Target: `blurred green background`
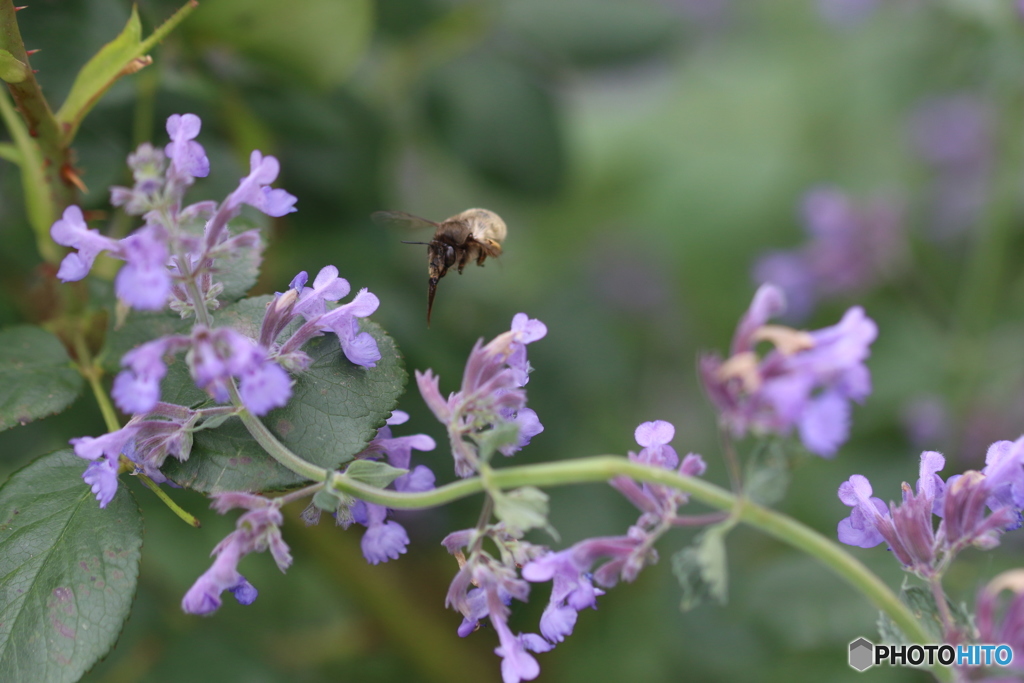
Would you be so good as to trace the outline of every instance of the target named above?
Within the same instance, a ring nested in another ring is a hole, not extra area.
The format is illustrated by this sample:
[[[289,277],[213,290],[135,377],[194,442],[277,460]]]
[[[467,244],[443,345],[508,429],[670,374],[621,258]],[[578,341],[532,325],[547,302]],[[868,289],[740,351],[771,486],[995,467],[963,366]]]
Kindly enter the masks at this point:
[[[108,209],[107,186],[130,181],[124,158],[142,139],[164,143],[163,120],[173,112],[199,113],[213,171],[189,198],[222,198],[245,172],[253,146],[280,157],[279,185],[298,197],[298,212],[268,224],[270,244],[257,293],[283,291],[296,272],[335,263],[354,288],[367,287],[382,299],[376,318],[395,338],[411,370],[434,368],[444,391],[455,390],[474,340],[496,335],[522,310],[548,324],[549,336],[531,347],[529,401],[546,428],[515,461],[530,462],[627,451],[638,422],[663,418],[677,425],[676,449],[704,454],[712,481],[726,483],[713,415],[694,375],[698,351],[725,348],[754,291],[751,266],[765,249],[794,248],[806,239],[796,209],[805,190],[829,182],[856,198],[890,196],[903,204],[911,258],[888,283],[820,304],[806,326],[832,325],[850,304],[862,303],[881,328],[871,361],[876,393],[854,415],[853,438],[834,460],[800,458],[783,509],[828,535],[848,512],[834,492],[853,472],[868,475],[882,498],[896,498],[901,480],[914,480],[922,446],[947,453],[946,475],[982,464],[987,443],[1024,432],[1024,301],[1020,168],[1024,90],[1024,30],[1010,0],[960,0],[883,3],[864,0],[203,0],[194,14],[154,52],[155,65],[117,84],[86,119],[75,145],[89,209]],[[495,635],[486,628],[461,641],[455,632],[461,617],[442,606],[455,563],[438,544],[446,532],[474,524],[479,500],[403,517],[414,543],[399,561],[370,568],[359,554],[358,529],[304,528],[293,513],[284,530],[297,559],[285,577],[261,554],[241,564],[261,595],[250,608],[230,602],[207,620],[181,614],[179,600],[234,522],[208,510],[203,497],[175,490],[171,495],[203,520],[203,530],[189,530],[145,490],[131,483],[147,517],[144,556],[136,607],[114,651],[85,678],[94,683],[206,681],[276,682],[500,680]],[[574,636],[540,659],[542,681],[768,681],[925,680],[919,672],[886,668],[858,675],[846,666],[846,646],[858,636],[874,637],[876,614],[864,600],[809,559],[744,528],[729,537],[730,604],[681,613],[668,557],[689,539],[683,530],[662,543],[662,562],[601,598],[599,611],[581,613]],[[914,151],[907,128],[922,101],[963,92],[992,107],[991,173],[982,208],[954,238],[933,238],[933,172]],[[32,0],[18,20],[48,98],[59,104],[80,65],[123,27],[131,6],[120,0]],[[400,242],[428,238],[375,227],[370,212],[395,208],[438,220],[477,205],[503,215],[510,229],[502,258],[443,279],[427,330],[425,249]],[[23,212],[17,169],[0,161],[0,325],[37,319],[38,255]],[[623,534],[637,512],[608,487],[590,485],[552,491],[553,522],[566,545],[587,536]],[[0,476],[79,435],[103,431],[93,400],[85,394],[70,412],[0,435]],[[969,604],[984,579],[1022,560],[1019,531],[993,553],[966,553],[949,574],[950,593]],[[942,428],[912,444],[904,425],[907,407],[922,396],[944,397]],[[414,390],[400,404],[413,418],[397,432],[443,435]],[[531,604],[514,606],[512,629],[534,631],[548,591],[538,586]],[[896,588],[902,575],[888,552],[853,549]],[[174,2],[142,0],[138,6],[147,30],[174,11]],[[450,457],[441,449],[416,458],[452,480]]]

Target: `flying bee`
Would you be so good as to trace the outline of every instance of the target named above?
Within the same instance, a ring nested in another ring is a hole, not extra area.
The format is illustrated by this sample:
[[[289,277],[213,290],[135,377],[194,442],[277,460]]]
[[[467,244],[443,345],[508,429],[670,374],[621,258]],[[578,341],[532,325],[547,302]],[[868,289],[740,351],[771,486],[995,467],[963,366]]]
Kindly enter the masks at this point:
[[[410,244],[420,244],[428,246],[428,304],[427,321],[429,327],[432,308],[438,281],[455,265],[460,275],[466,264],[475,259],[478,266],[483,266],[487,257],[498,257],[502,252],[502,243],[507,235],[507,228],[503,220],[494,212],[480,208],[472,208],[437,223],[401,211],[384,211],[372,213],[372,218],[376,223],[387,226],[397,226],[409,228],[434,228],[435,232],[431,242],[404,242]]]

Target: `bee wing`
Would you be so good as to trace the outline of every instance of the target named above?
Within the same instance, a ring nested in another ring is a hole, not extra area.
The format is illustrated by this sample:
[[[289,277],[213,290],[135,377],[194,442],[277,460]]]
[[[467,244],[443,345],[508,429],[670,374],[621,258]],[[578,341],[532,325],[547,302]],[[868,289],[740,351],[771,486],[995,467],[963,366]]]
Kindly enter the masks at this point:
[[[371,214],[372,220],[379,225],[387,227],[395,227],[408,229],[427,228],[437,228],[438,224],[432,221],[401,211],[379,211]]]

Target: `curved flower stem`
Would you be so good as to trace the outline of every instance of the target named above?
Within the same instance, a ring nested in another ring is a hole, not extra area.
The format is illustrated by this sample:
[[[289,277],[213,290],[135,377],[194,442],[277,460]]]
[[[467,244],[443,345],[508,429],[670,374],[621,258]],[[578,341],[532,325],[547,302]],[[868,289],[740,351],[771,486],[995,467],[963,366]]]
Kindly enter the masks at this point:
[[[497,469],[489,474],[490,482],[504,489],[528,485],[549,486],[605,481],[621,474],[642,482],[666,485],[688,493],[695,499],[712,507],[731,512],[739,520],[771,535],[814,557],[864,595],[878,608],[887,614],[912,642],[927,643],[930,638],[911,611],[883,581],[835,542],[792,518],[735,496],[718,486],[668,470],[639,464],[620,456],[603,455],[558,462]],[[399,509],[435,507],[485,490],[480,477],[460,480],[426,492],[402,493],[375,488],[337,473],[329,482],[335,489],[373,503]],[[940,680],[950,680],[951,671],[937,666],[933,671]]]
[[[195,528],[201,528],[201,521],[183,509],[168,496],[165,491],[158,486],[151,478],[140,472],[134,475],[161,500],[168,508],[189,525]]]
[[[292,452],[278,440],[262,422],[262,421],[246,409],[242,409],[238,414],[243,424],[256,441],[276,460],[288,469],[305,478],[317,482],[325,482],[332,472],[305,460]],[[231,380],[229,387],[232,403],[242,408],[242,403],[236,387]],[[369,487],[373,491],[381,490]]]

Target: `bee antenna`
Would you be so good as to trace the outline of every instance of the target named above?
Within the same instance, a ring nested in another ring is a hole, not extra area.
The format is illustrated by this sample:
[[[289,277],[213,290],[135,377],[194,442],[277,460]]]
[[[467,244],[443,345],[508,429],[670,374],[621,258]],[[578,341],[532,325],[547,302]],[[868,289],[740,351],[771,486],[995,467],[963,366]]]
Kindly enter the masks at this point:
[[[417,241],[403,241],[401,242],[405,244],[422,245],[430,246],[430,243],[423,242]]]

